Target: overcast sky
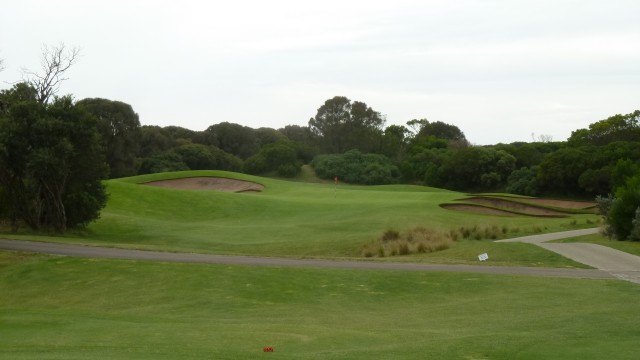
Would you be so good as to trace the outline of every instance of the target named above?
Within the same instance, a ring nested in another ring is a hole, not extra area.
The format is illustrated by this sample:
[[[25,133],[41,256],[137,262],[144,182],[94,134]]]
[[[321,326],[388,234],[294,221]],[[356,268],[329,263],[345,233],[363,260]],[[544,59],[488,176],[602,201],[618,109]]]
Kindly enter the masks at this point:
[[[325,100],[338,95],[364,102],[387,117],[387,125],[404,124],[415,117],[457,125],[472,143],[483,144],[532,140],[532,135],[551,135],[555,141],[565,140],[572,131],[612,115],[640,110],[640,1],[598,0],[469,1],[351,0],[296,1],[291,0],[177,1],[120,1],[23,0],[4,1],[0,9],[0,59],[4,59],[5,70],[0,73],[0,89],[21,78],[21,68],[39,69],[43,44],[81,47],[81,59],[72,69],[60,92],[77,98],[98,97],[130,103],[144,125],[177,125],[199,131],[224,120],[252,127],[282,127],[289,124],[305,125]]]

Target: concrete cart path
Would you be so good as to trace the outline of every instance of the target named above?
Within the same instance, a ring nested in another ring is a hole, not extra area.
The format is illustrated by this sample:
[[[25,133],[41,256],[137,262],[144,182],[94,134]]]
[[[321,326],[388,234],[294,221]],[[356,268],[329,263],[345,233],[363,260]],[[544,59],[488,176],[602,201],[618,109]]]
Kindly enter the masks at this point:
[[[640,257],[624,252],[597,244],[585,243],[546,243],[548,241],[597,233],[598,229],[596,228],[541,235],[502,240],[496,242],[522,242],[534,244],[573,260],[593,267],[597,269],[605,271],[618,278],[636,283],[640,283]]]
[[[409,271],[477,273],[512,275],[596,279],[616,279],[612,275],[605,271],[594,269],[549,268],[498,266],[456,265],[405,263],[397,263],[374,261],[352,261],[317,259],[268,258],[264,257],[232,256],[134,250],[81,245],[0,239],[0,249],[5,250],[43,253],[55,255],[85,257],[170,262],[221,264],[227,264],[253,266],[288,267],[327,268]]]

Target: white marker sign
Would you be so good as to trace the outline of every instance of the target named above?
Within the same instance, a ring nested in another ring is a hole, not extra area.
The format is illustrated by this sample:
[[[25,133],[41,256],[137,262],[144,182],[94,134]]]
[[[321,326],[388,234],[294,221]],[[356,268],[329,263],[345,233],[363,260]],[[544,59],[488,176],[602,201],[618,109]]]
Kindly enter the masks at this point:
[[[483,253],[478,256],[478,258],[480,261],[484,261],[488,260],[489,257],[487,253]]]

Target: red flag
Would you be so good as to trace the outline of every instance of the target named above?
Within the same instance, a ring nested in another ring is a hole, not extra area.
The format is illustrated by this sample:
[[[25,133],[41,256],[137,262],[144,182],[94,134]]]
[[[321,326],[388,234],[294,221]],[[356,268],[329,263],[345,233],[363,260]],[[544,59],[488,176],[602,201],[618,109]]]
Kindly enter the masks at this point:
[[[334,179],[335,185],[339,184],[338,183],[338,176],[335,176]]]

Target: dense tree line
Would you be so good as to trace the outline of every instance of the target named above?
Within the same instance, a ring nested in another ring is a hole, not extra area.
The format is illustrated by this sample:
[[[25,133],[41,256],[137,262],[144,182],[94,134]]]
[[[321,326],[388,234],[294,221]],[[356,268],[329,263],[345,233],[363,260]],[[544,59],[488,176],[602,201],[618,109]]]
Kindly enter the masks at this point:
[[[551,195],[589,197],[609,194],[630,173],[636,172],[640,161],[639,111],[624,115],[616,115],[590,125],[588,129],[577,129],[566,142],[520,142],[487,146],[472,146],[460,129],[454,125],[423,119],[413,119],[402,125],[384,126],[384,117],[365,103],[338,96],[324,102],[307,126],[290,125],[280,129],[264,128],[254,129],[237,124],[225,122],[212,125],[202,132],[175,126],[141,126],[137,115],[131,106],[121,102],[103,99],[84,99],[76,103],[96,118],[101,141],[109,167],[109,177],[119,177],[147,173],[196,169],[216,169],[290,177],[298,175],[302,164],[313,164],[319,176],[331,179],[338,174],[319,167],[329,164],[328,159],[350,159],[354,161],[369,161],[373,172],[383,156],[393,168],[393,176],[385,178],[384,183],[393,182],[415,183],[464,191],[505,191],[526,195]],[[363,155],[376,154],[365,159],[353,156],[352,149]],[[371,183],[371,180],[353,180],[357,183]],[[355,176],[356,179],[376,178],[372,176]],[[313,162],[315,156],[325,156]]]

